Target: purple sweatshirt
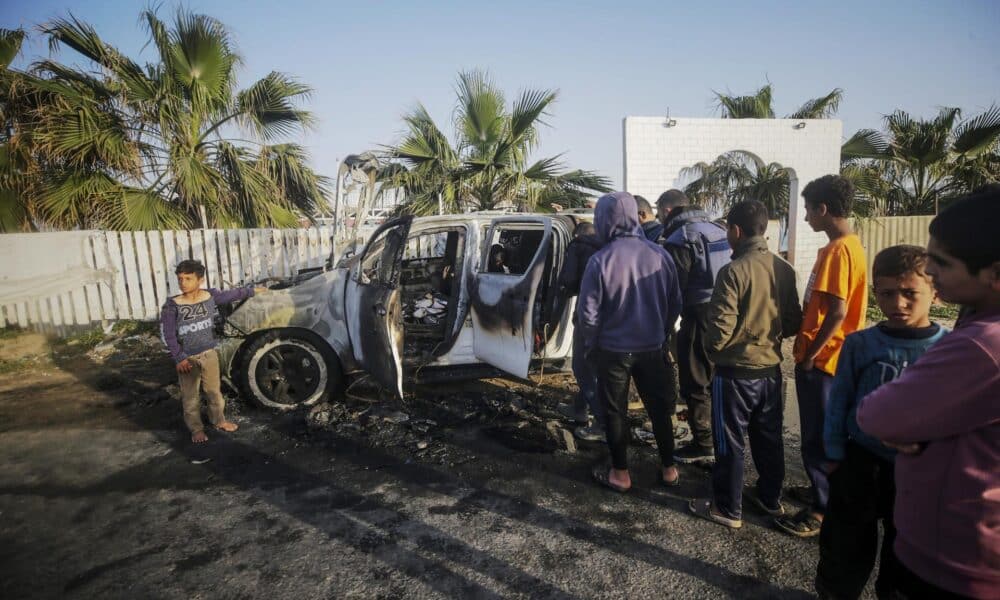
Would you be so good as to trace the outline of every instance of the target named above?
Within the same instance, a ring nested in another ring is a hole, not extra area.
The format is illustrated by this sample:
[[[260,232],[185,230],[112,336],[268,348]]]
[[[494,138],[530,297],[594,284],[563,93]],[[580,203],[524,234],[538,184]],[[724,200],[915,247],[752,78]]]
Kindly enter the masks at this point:
[[[213,288],[209,289],[210,297],[202,302],[191,304],[177,304],[172,297],[166,301],[161,310],[161,336],[166,346],[176,363],[180,363],[187,358],[216,347],[217,343],[214,331],[214,320],[217,313],[217,306],[248,298],[254,295],[254,287],[245,287],[223,291]]]
[[[675,266],[669,254],[660,246],[646,239],[639,224],[637,208],[634,197],[625,191],[601,196],[595,209],[595,226],[603,247],[590,258],[584,273],[578,301],[579,324],[588,348],[595,346],[614,352],[641,352],[661,349],[681,311],[681,298]]]
[[[861,430],[879,439],[891,442],[926,444],[917,455],[898,454],[895,463],[896,488],[895,523],[898,532],[894,548],[900,561],[923,579],[946,590],[976,598],[997,598],[1000,591],[1000,308],[962,318],[952,333],[945,336],[897,379],[882,386],[863,398],[856,415]]]

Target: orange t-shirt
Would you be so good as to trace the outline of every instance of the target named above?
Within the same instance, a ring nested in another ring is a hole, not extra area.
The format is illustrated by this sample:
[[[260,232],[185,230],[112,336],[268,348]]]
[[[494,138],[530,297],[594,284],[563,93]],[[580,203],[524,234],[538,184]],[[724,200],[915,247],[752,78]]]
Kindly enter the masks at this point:
[[[855,234],[849,234],[833,241],[820,249],[805,292],[803,322],[795,341],[793,353],[797,363],[802,361],[809,347],[815,339],[826,316],[820,296],[813,292],[823,292],[843,299],[846,304],[846,316],[829,341],[816,356],[814,367],[832,375],[835,373],[838,359],[846,335],[864,327],[867,307],[867,279],[865,253],[859,237]]]

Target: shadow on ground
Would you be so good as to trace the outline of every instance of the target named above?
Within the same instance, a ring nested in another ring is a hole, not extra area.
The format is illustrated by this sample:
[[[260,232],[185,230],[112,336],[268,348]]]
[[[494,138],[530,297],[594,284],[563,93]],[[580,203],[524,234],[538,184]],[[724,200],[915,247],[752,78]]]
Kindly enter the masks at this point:
[[[215,434],[207,445],[192,445],[182,430],[179,407],[160,388],[175,377],[168,361],[125,361],[115,367],[97,365],[82,355],[59,364],[96,398],[83,406],[99,407],[101,396],[137,432],[150,434],[166,449],[85,483],[33,480],[14,485],[4,476],[0,500],[31,498],[41,503],[72,503],[75,521],[93,524],[100,510],[91,504],[154,497],[147,509],[158,516],[98,524],[101,529],[132,526],[136,530],[103,534],[130,540],[124,556],[83,556],[60,572],[60,591],[84,595],[112,591],[152,592],[142,574],[159,555],[172,555],[167,574],[178,586],[157,589],[159,593],[178,597],[204,580],[226,581],[243,569],[229,557],[251,552],[259,545],[277,545],[278,575],[260,580],[264,587],[230,588],[234,593],[358,596],[533,597],[554,598],[605,597],[649,593],[655,596],[771,598],[802,598],[810,575],[781,559],[782,550],[801,555],[807,545],[796,540],[774,545],[760,526],[732,534],[684,515],[685,499],[708,491],[705,471],[683,469],[684,486],[669,493],[641,483],[655,481],[654,452],[644,447],[635,452],[637,486],[624,498],[596,488],[589,480],[589,466],[605,454],[600,446],[585,447],[577,454],[520,451],[485,433],[496,423],[470,420],[447,403],[451,389],[487,396],[505,393],[502,384],[488,383],[418,389],[417,401],[394,407],[436,417],[442,429],[429,433],[435,444],[466,460],[435,464],[402,447],[378,447],[363,431],[308,428],[303,413],[271,414],[234,403],[242,429],[234,435]],[[243,514],[232,544],[199,537],[192,511],[228,511]],[[23,418],[0,430],[0,435],[99,424],[100,416],[76,416],[69,409],[58,415]],[[17,571],[1,591],[31,593],[30,573]],[[306,577],[289,584],[296,559],[315,571],[333,569],[324,579]],[[186,547],[149,525],[179,528],[197,537]],[[34,542],[19,538],[3,554],[23,570],[15,555]],[[58,544],[65,534],[46,532],[41,538]],[[305,542],[318,535],[328,540],[322,548]],[[24,397],[8,394],[6,400],[24,405]],[[749,523],[764,526],[764,520],[747,515]],[[539,390],[554,397],[562,389]],[[38,556],[41,548],[30,548],[26,555]],[[109,380],[122,384],[109,390]]]

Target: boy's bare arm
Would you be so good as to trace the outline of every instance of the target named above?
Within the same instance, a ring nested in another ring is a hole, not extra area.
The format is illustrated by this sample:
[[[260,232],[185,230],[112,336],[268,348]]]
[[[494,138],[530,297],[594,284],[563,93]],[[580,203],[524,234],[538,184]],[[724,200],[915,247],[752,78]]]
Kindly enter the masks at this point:
[[[816,357],[823,348],[830,340],[846,316],[846,300],[821,291],[813,291],[814,294],[819,294],[821,303],[823,303],[825,316],[816,337],[808,348],[802,361],[797,364],[804,370],[811,370]]]

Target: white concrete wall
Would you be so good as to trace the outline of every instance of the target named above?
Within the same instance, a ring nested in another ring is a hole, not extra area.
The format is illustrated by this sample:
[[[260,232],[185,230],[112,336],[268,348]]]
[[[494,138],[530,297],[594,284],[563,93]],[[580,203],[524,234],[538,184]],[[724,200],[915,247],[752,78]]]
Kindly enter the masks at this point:
[[[711,162],[722,153],[732,150],[746,150],[754,153],[767,162],[777,162],[794,171],[790,204],[789,259],[799,272],[801,289],[810,271],[818,249],[826,243],[825,234],[813,232],[804,221],[804,210],[800,190],[810,181],[824,175],[838,173],[843,123],[838,120],[742,119],[697,119],[677,118],[671,127],[665,117],[625,117],[623,125],[625,190],[645,197],[653,203],[664,190],[681,187],[680,171],[699,162]],[[798,123],[804,123],[805,127],[795,128]]]

